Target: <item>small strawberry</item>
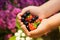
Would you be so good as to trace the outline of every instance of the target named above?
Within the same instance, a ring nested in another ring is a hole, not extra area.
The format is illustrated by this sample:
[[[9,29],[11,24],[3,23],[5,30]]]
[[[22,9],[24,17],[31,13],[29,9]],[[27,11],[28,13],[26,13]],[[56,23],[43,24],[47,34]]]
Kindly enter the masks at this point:
[[[30,30],[32,31],[32,30],[36,29],[33,25],[32,23],[28,23],[30,24],[28,25]]]
[[[38,19],[41,21],[42,21],[42,19]]]
[[[30,15],[25,19],[28,21],[32,19],[33,17],[34,16]]]
[[[37,19],[36,22],[40,22],[40,19]]]

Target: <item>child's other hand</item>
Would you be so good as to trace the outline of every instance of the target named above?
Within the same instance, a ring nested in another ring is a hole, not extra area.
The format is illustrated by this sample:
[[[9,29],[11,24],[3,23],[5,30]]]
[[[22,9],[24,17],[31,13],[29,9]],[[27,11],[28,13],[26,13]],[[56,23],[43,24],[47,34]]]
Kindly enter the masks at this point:
[[[25,12],[29,11],[31,14],[39,16],[39,18],[44,19],[42,18],[46,18],[46,14],[42,13],[42,10],[38,9],[40,8],[36,6],[29,6],[27,7],[23,9],[22,8],[22,12],[18,14],[18,18],[21,19],[21,14],[22,16]]]
[[[22,29],[24,30],[25,34],[31,37],[36,38],[40,36],[44,35],[54,29],[60,25],[60,20],[59,16],[60,18],[60,13],[58,13],[56,14],[51,17],[47,19],[43,19],[40,24],[37,28],[37,29],[34,30],[29,32],[26,27],[23,23],[23,21],[22,23],[20,19],[17,20],[21,23],[20,24]],[[19,16],[18,17],[19,19]]]

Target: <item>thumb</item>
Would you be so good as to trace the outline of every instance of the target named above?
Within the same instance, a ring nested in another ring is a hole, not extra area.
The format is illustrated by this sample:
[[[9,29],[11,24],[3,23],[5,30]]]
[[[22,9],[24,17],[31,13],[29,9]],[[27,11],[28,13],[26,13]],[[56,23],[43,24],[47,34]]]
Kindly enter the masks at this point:
[[[30,11],[30,7],[26,7],[22,9],[21,15],[23,15],[25,12]]]
[[[21,13],[20,13],[17,15],[18,19],[21,19],[21,17],[25,12],[29,11],[30,13],[30,7],[26,7],[22,9]]]

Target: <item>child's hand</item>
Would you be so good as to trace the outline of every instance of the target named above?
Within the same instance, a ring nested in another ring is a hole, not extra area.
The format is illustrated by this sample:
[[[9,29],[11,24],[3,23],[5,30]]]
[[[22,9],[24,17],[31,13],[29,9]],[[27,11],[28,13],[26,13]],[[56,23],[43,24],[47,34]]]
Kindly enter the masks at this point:
[[[43,35],[48,32],[49,32],[53,29],[54,29],[60,25],[60,13],[57,13],[57,14],[47,19],[43,19],[41,23],[37,28],[37,29],[34,30],[29,32],[26,27],[23,23],[23,21],[22,23],[20,19],[18,19],[19,23],[20,21],[21,27],[24,31],[26,34],[27,35],[31,37],[34,37],[35,38]],[[18,18],[20,17],[22,16],[18,16]],[[21,15],[21,14],[20,13],[20,15]]]
[[[35,38],[40,36],[45,35],[45,33],[51,32],[53,30],[60,26],[60,13],[58,13],[56,14],[51,17],[47,19],[43,19],[41,23],[37,28],[38,29],[32,30],[34,31],[27,32],[28,36],[33,37]],[[22,26],[22,28],[23,28],[23,27]],[[25,31],[25,33],[26,33],[26,32]]]
[[[41,19],[46,18],[46,14],[42,13],[43,12],[45,11],[40,10],[39,7],[35,6],[29,6],[27,7],[21,10],[23,11],[17,15],[20,17],[19,19],[21,19],[20,14],[21,15],[23,15],[25,12],[29,11],[31,14],[39,16]]]

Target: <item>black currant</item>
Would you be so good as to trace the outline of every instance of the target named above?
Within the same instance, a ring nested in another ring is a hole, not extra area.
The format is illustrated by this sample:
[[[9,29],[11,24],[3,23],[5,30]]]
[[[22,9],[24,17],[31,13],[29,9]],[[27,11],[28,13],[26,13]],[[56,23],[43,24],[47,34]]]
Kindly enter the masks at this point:
[[[28,25],[28,22],[26,21],[22,22],[26,25]]]
[[[29,26],[27,26],[25,27],[29,30],[27,31],[31,31],[29,28]]]
[[[25,14],[23,14],[22,17],[26,18],[27,15]]]
[[[22,16],[21,21],[24,22],[25,20],[24,16],[23,18]]]
[[[29,21],[32,22],[33,22],[38,19],[38,16],[36,16]]]
[[[36,21],[38,18],[38,16],[35,16]]]
[[[29,21],[32,22],[36,21],[35,20],[35,18],[33,18]]]
[[[30,14],[30,13],[28,10],[24,15],[21,16],[25,18]]]
[[[31,13],[28,11],[27,10],[26,15],[29,15]]]

